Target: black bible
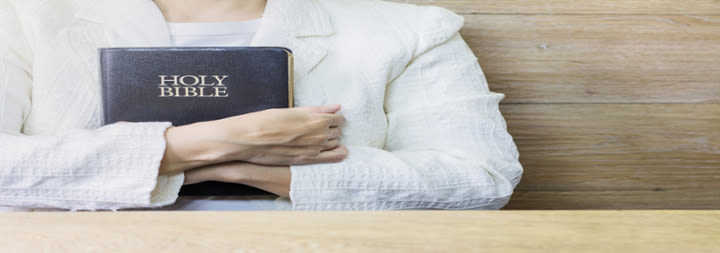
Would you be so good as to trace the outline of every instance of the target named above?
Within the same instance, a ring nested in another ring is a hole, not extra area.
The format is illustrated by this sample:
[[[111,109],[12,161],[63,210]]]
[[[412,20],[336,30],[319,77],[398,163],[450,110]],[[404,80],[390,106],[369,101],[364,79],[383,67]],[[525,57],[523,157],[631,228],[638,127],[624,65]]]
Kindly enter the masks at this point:
[[[104,124],[111,124],[120,121],[139,122],[170,121],[175,127],[201,121],[209,121],[272,108],[287,108],[293,106],[292,92],[293,84],[293,55],[289,49],[274,47],[189,47],[185,48],[99,48],[101,75],[103,115]],[[265,195],[270,193],[244,185],[218,182],[206,182],[181,187],[180,195]]]

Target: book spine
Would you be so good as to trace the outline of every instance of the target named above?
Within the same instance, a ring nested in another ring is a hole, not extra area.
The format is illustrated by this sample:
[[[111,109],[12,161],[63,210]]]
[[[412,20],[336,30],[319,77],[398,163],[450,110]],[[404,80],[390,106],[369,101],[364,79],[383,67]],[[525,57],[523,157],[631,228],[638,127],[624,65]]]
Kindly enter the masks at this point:
[[[108,79],[109,67],[110,61],[106,60],[108,59],[107,55],[111,52],[101,49],[98,49],[100,57],[99,58],[100,62],[99,66],[100,74],[100,80],[101,84],[99,85],[106,87],[110,84]],[[109,112],[110,108],[108,105],[108,89],[102,89],[101,96],[102,109],[101,113],[102,125],[106,125],[111,120],[107,117],[112,114]]]

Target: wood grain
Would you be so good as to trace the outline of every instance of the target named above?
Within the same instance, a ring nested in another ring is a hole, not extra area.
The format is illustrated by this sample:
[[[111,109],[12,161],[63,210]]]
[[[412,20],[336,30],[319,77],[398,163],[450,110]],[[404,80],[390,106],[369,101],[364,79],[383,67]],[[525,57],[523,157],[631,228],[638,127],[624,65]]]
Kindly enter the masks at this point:
[[[546,0],[540,1],[534,0],[421,0],[393,0],[396,2],[438,6],[445,7],[460,13],[485,13],[483,14],[530,13],[561,14],[720,14],[720,3],[715,0],[693,0],[689,1],[673,0],[614,0],[592,1]]]
[[[720,192],[720,111],[720,106],[713,104],[676,104],[656,105],[634,104],[538,104],[534,105],[503,105],[502,110],[514,139],[518,146],[525,173],[517,190],[560,191],[608,191],[629,190],[633,191],[702,190]],[[720,201],[715,204],[720,209]]]
[[[5,252],[260,252],[614,252],[712,252],[720,247],[720,211],[642,211],[610,211],[574,212],[564,211],[440,212],[332,212],[328,213],[250,212],[194,212],[94,213],[0,213],[0,244]]]
[[[478,57],[492,90],[508,95],[504,103],[720,103],[720,40],[720,17],[667,16],[587,15],[467,15],[465,28],[461,32]]]
[[[501,106],[510,131],[518,145],[525,172],[516,194],[507,209],[619,209],[626,208],[657,209],[720,208],[720,165],[720,41],[720,2],[713,0],[656,0],[652,1],[626,0],[593,1],[538,0],[506,0],[500,1],[476,0],[399,0],[403,2],[445,7],[464,15],[466,23],[461,33],[478,57],[492,90],[508,95]]]
[[[720,209],[720,196],[717,189],[706,189],[699,187],[694,189],[684,190],[635,191],[622,190],[612,191],[526,191],[520,190],[515,192],[512,199],[504,209],[509,210],[577,210],[588,209],[595,210],[640,209],[644,210],[651,209],[684,209],[693,210],[704,209],[715,210]]]

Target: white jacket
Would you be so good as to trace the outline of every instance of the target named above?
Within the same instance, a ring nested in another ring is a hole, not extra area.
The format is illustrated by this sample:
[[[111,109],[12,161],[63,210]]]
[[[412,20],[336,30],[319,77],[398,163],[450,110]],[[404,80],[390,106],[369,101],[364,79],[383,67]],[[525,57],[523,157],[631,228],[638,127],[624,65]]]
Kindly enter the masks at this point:
[[[341,163],[292,166],[291,199],[295,210],[359,209],[497,209],[506,204],[522,174],[517,151],[498,108],[502,95],[490,91],[476,58],[458,33],[464,18],[444,9],[368,0],[269,0],[261,26],[253,41],[252,46],[285,46],[295,51],[296,106],[342,103],[342,113],[348,121],[343,138],[351,153]],[[0,0],[0,206],[38,208],[84,209],[90,210],[153,207],[174,203],[184,175],[158,176],[158,167],[165,148],[164,131],[171,123],[155,122],[101,126],[97,47],[170,46],[170,37],[162,13],[151,0]]]

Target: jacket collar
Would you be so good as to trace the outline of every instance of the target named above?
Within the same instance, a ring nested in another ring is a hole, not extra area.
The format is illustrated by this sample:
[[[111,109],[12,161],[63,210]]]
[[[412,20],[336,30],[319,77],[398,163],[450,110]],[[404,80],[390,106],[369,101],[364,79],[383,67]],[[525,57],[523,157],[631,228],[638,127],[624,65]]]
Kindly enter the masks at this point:
[[[313,43],[313,38],[327,37],[334,34],[329,14],[324,9],[316,0],[268,0],[262,22],[250,46],[274,46],[290,48],[294,53],[295,67],[295,80],[300,80],[320,62],[326,55],[326,51]],[[100,24],[105,30],[107,41],[97,44],[115,47],[158,47],[171,46],[170,34],[162,13],[152,0],[73,0],[78,8],[75,14],[78,18]]]

